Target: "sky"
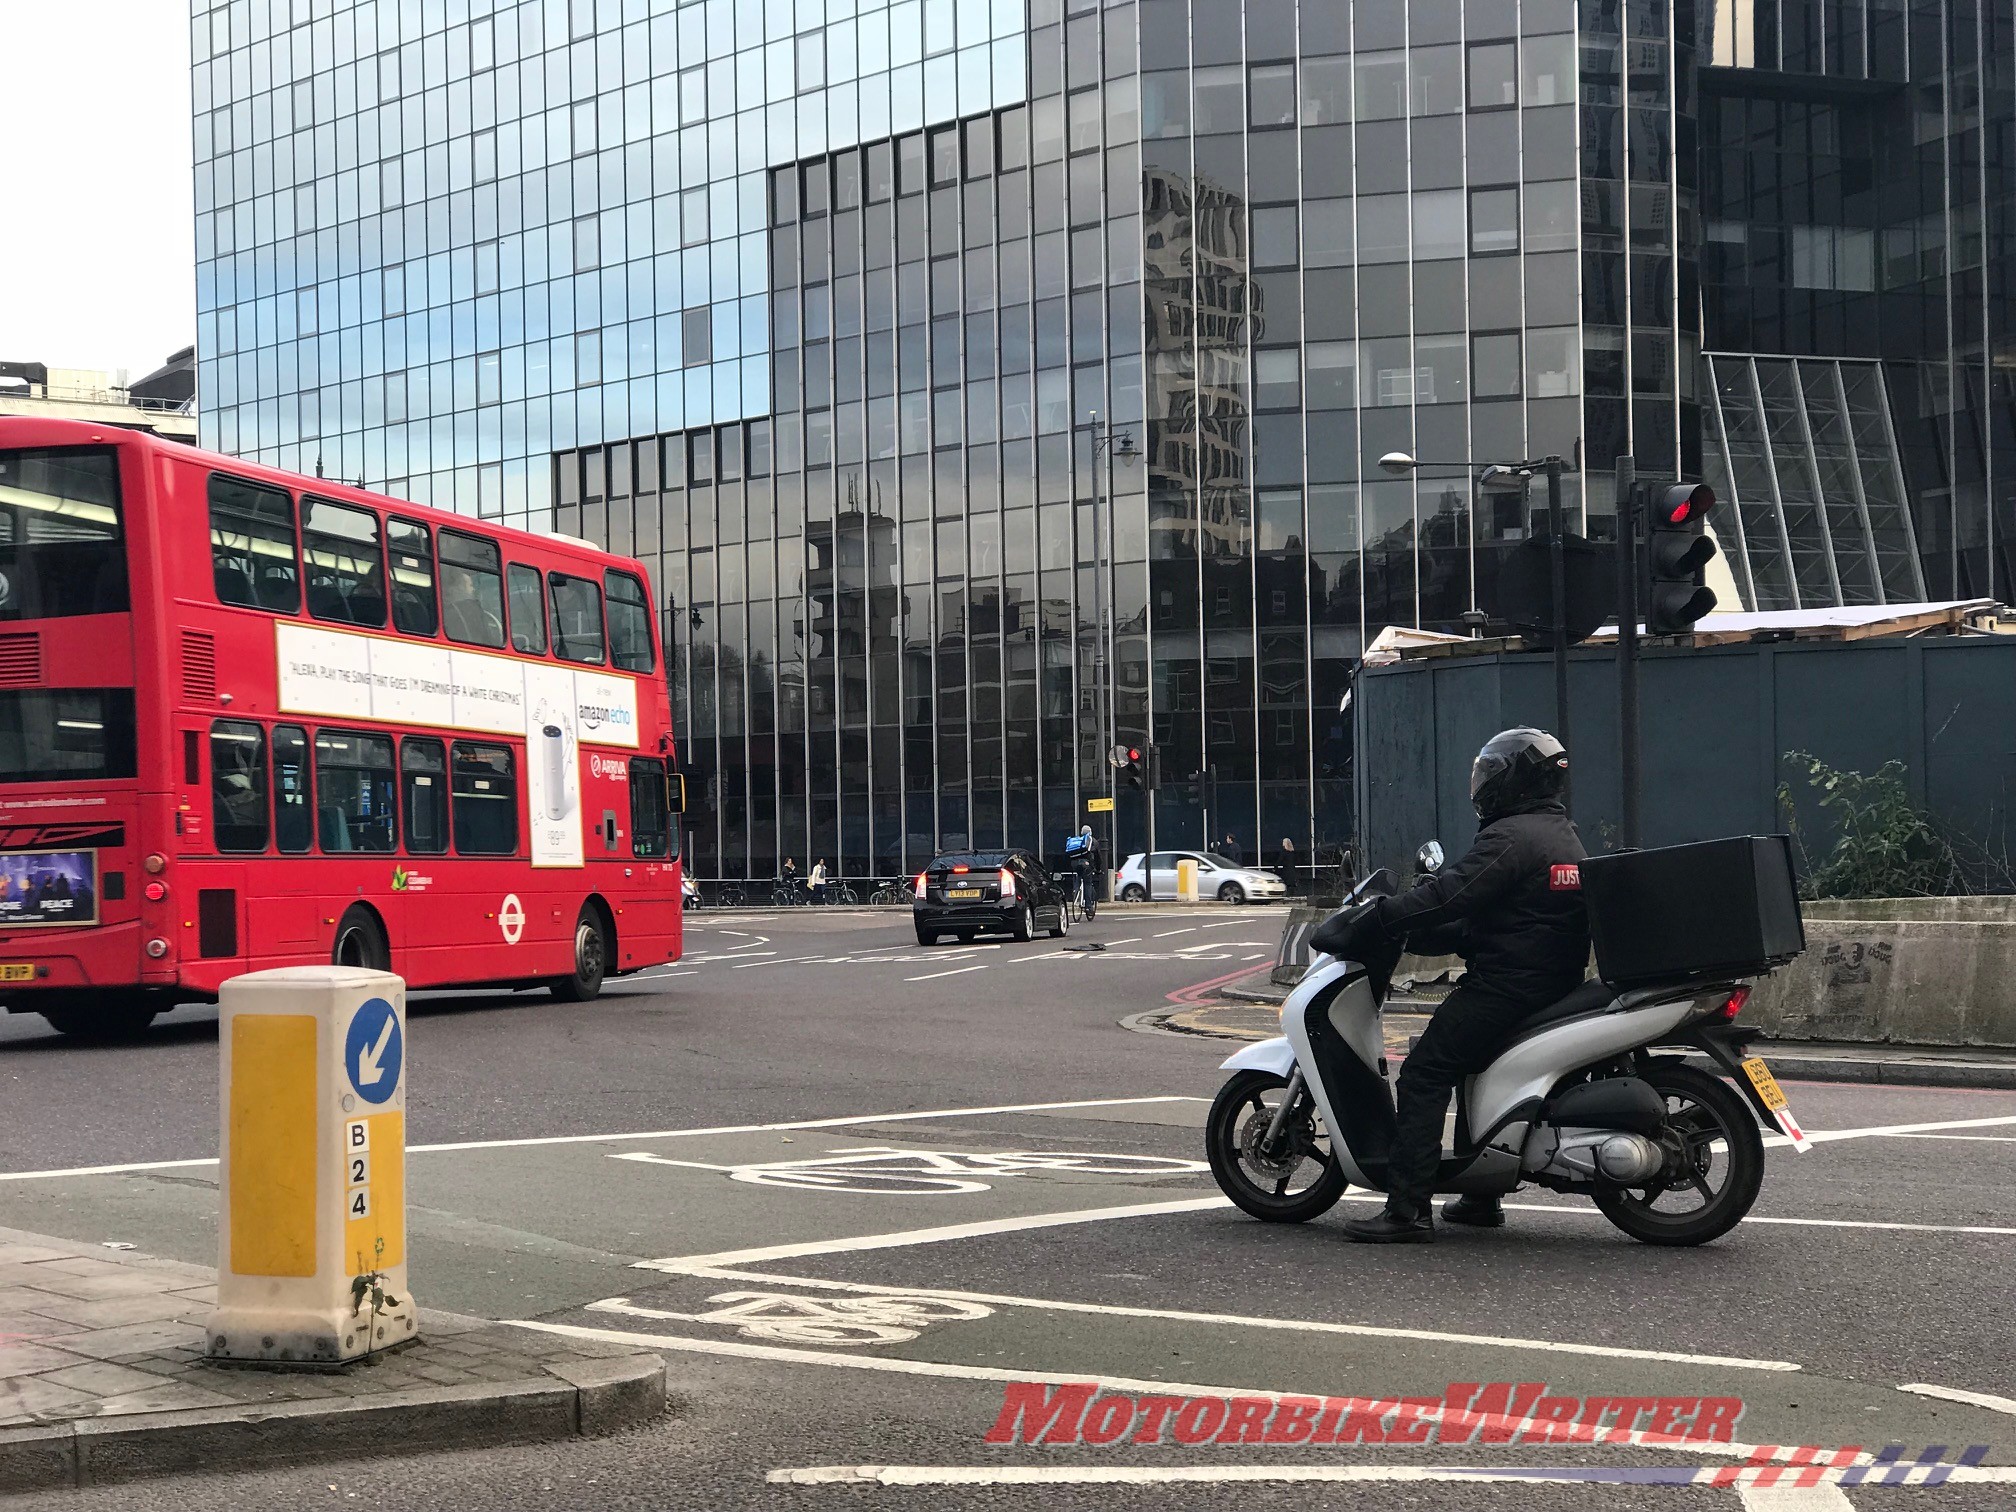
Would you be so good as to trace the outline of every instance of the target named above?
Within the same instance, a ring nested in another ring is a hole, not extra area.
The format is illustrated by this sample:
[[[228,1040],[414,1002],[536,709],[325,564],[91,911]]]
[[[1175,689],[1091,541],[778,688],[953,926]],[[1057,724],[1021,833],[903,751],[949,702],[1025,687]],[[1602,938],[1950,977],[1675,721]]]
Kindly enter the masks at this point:
[[[144,375],[195,338],[188,0],[0,0],[0,59],[6,60],[5,112],[9,127],[5,174],[7,214],[0,221],[0,359]]]

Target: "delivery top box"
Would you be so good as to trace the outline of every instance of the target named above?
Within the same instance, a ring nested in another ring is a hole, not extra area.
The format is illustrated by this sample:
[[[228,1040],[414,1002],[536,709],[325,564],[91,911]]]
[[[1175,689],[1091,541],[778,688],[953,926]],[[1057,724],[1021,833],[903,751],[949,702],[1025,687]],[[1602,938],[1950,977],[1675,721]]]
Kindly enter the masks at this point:
[[[1805,942],[1788,836],[1741,837],[1587,857],[1580,873],[1599,973],[1605,983],[1622,988],[1705,980],[1727,980],[1761,975],[1804,952]]]

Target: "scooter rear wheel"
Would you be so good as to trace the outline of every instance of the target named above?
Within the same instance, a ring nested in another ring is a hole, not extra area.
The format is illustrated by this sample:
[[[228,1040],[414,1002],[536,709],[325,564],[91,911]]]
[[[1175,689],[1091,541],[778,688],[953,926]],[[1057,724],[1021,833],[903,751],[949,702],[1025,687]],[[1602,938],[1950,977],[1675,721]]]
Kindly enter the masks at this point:
[[[1659,1246],[1694,1246],[1716,1239],[1736,1226],[1753,1206],[1761,1186],[1765,1159],[1760,1127],[1743,1098],[1726,1081],[1673,1059],[1652,1060],[1641,1074],[1667,1102],[1669,1138],[1677,1142],[1670,1152],[1667,1172],[1650,1186],[1598,1189],[1595,1204],[1615,1226],[1638,1241]]]
[[[1283,1132],[1284,1150],[1272,1154],[1259,1148],[1289,1083],[1272,1072],[1245,1069],[1228,1080],[1215,1099],[1206,1121],[1207,1157],[1219,1187],[1241,1209],[1264,1222],[1305,1222],[1331,1209],[1349,1184],[1331,1149],[1312,1098],[1303,1090]]]

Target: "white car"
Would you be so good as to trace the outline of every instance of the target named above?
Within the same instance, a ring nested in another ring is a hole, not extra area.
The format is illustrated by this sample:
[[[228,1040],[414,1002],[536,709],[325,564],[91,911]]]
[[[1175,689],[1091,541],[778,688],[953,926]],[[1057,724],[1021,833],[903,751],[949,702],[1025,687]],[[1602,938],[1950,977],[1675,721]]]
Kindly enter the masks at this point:
[[[1240,865],[1221,855],[1206,851],[1170,851],[1130,855],[1118,873],[1117,894],[1121,901],[1174,900],[1178,895],[1178,862],[1188,860],[1197,863],[1197,888],[1199,899],[1213,898],[1230,903],[1280,900],[1288,896],[1285,884],[1274,871]]]

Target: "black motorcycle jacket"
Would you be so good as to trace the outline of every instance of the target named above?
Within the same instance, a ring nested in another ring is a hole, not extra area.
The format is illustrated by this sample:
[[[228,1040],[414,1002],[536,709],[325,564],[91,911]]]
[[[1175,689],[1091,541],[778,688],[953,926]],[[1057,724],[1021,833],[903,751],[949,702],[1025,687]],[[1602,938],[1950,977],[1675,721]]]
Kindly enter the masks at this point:
[[[1368,910],[1360,928],[1374,929],[1389,943],[1410,937],[1416,951],[1444,952],[1453,945],[1466,962],[1465,986],[1538,1010],[1566,995],[1584,979],[1589,951],[1588,925],[1580,885],[1580,863],[1587,854],[1563,806],[1551,797],[1522,806],[1484,823],[1467,855],[1399,896],[1380,900]]]

